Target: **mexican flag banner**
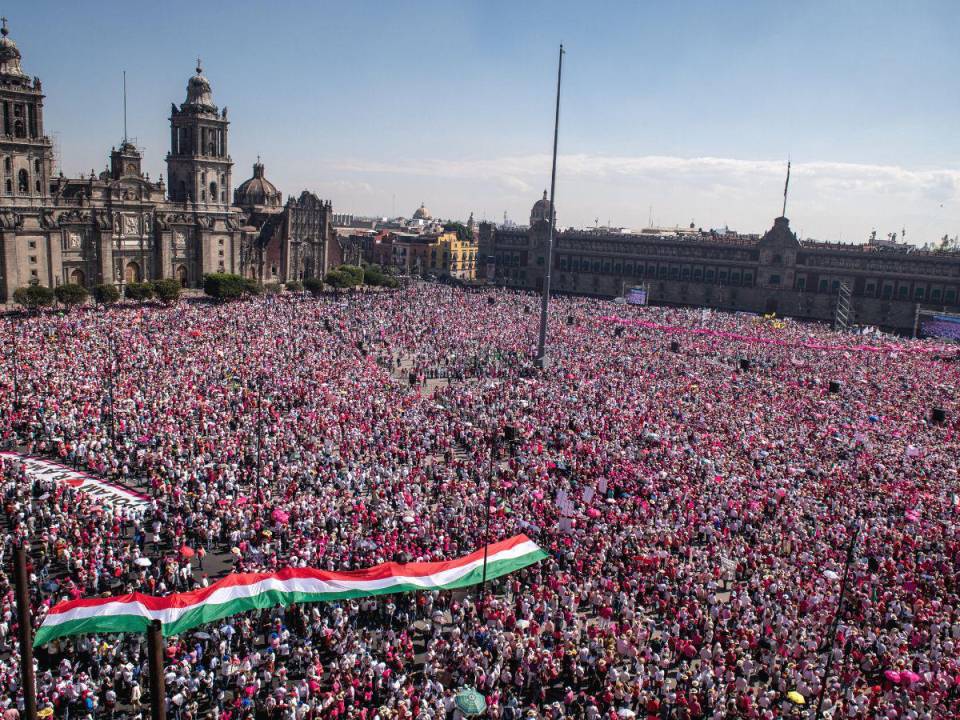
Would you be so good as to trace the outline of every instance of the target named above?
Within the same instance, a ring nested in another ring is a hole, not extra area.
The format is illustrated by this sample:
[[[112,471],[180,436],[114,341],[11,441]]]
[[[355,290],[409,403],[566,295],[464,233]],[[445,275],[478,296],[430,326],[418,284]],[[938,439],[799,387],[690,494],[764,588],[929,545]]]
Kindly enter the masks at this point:
[[[94,633],[146,632],[153,619],[161,622],[164,636],[177,635],[201,625],[246,611],[296,603],[307,603],[412,591],[462,588],[480,583],[483,575],[484,548],[466,556],[445,562],[385,563],[366,569],[341,572],[302,568],[287,568],[274,573],[250,573],[229,575],[207,588],[160,597],[137,593],[106,598],[79,599],[60,603],[52,608],[36,634],[34,647],[64,636]],[[524,534],[490,545],[487,549],[487,578],[492,579],[531,565],[547,557],[546,553]]]

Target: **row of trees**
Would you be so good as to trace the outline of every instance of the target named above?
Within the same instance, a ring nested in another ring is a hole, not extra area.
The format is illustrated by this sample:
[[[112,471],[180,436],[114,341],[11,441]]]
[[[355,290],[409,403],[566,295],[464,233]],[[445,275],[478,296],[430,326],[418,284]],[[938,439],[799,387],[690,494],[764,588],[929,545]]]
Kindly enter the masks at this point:
[[[35,282],[27,286],[16,289],[13,296],[14,302],[27,309],[33,310],[52,306],[56,302],[68,308],[84,304],[92,296],[95,302],[105,305],[117,302],[122,295],[114,284],[100,284],[89,289],[77,284],[64,284],[52,289]],[[131,283],[125,286],[124,295],[129,299],[142,302],[155,298],[165,303],[171,303],[179,299],[182,288],[180,282],[175,279],[162,279],[140,283]]]
[[[106,305],[116,302],[122,297],[114,284],[100,284],[89,289],[77,284],[64,284],[52,289],[33,282],[30,286],[18,288],[14,293],[14,301],[25,308],[33,310],[52,306],[56,301],[67,308],[84,304],[91,295],[97,303]],[[353,265],[342,265],[327,273],[323,279],[311,278],[302,282],[294,281],[286,283],[286,289],[293,292],[309,291],[315,296],[321,294],[327,286],[339,289],[363,286],[396,288],[399,283],[395,277],[387,273],[378,265],[359,266]],[[204,291],[206,295],[219,300],[229,300],[241,297],[280,292],[281,286],[277,283],[262,285],[255,280],[229,273],[211,273],[204,277]],[[155,298],[165,303],[170,303],[179,299],[182,288],[177,279],[162,279],[139,283],[128,283],[124,288],[124,296],[129,300],[144,302]]]

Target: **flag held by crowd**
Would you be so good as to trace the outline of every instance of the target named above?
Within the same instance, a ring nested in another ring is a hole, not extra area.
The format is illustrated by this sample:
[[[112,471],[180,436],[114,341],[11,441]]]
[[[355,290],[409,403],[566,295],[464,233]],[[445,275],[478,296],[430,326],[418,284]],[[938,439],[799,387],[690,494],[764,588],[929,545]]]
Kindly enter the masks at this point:
[[[273,573],[246,573],[229,575],[208,588],[160,597],[137,593],[105,598],[80,599],[63,602],[52,608],[36,634],[34,645],[38,646],[60,637],[92,633],[145,632],[153,620],[161,620],[164,636],[176,635],[202,625],[246,611],[296,603],[308,603],[422,590],[454,589],[479,584],[483,576],[484,549],[482,548],[464,557],[444,562],[385,563],[366,569],[340,572],[303,568],[286,568]],[[487,580],[505,575],[533,564],[547,557],[547,553],[523,534],[488,546]]]

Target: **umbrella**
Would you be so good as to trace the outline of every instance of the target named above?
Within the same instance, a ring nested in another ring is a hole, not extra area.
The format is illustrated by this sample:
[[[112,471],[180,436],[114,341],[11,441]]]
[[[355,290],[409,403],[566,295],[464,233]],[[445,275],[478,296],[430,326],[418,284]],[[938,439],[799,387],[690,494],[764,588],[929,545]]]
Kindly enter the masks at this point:
[[[414,518],[409,515],[405,515],[407,516],[403,516],[402,521],[407,524],[413,523],[414,522]]]
[[[617,710],[617,715],[622,718],[633,718],[637,715],[634,711],[628,708],[621,708]]]
[[[179,550],[181,556],[186,559],[189,559],[195,556],[195,551],[191,548],[184,544]]]
[[[892,670],[886,670],[883,674],[886,679],[895,684],[899,684],[901,681],[901,675],[899,672]]]
[[[278,523],[286,523],[289,519],[289,513],[283,510],[279,509],[275,509],[272,514],[273,520]]]
[[[840,578],[839,574],[832,570],[823,570],[823,575],[832,580],[836,580]]]
[[[208,640],[212,637],[207,633],[202,631],[198,631],[192,634],[194,637],[203,640]]]
[[[516,621],[516,627],[520,629],[525,629],[530,626],[530,621],[526,619],[521,619]]]
[[[145,557],[141,557],[135,560],[135,564],[140,567],[148,567],[152,565],[151,559]]]
[[[798,705],[804,705],[806,702],[804,697],[800,693],[794,690],[787,693],[787,698],[792,702]]]
[[[487,705],[484,696],[472,688],[464,688],[455,696],[455,703],[458,709],[466,716],[473,716],[482,714],[486,711]]]
[[[239,556],[241,555],[241,551],[239,547],[234,547],[231,549],[231,553],[235,556]]]

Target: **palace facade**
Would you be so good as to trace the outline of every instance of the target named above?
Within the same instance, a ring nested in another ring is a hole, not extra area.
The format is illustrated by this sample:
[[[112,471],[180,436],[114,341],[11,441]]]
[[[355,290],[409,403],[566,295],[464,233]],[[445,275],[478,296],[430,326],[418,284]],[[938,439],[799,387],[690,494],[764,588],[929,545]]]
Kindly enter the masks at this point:
[[[711,307],[725,310],[768,313],[829,322],[836,321],[839,303],[847,324],[870,325],[903,332],[913,329],[917,308],[960,312],[960,253],[923,251],[906,245],[848,244],[799,241],[785,217],[779,217],[763,236],[686,230],[669,233],[629,233],[569,230],[556,233],[550,286],[554,292],[609,297],[621,296],[625,288],[646,285],[652,303]],[[549,202],[545,197],[534,205],[529,228],[505,228],[483,223],[480,228],[480,262],[493,282],[510,287],[542,291],[550,212]]]
[[[331,204],[306,191],[285,203],[276,188],[265,179],[262,164],[254,165],[254,176],[233,193],[228,112],[214,103],[211,86],[198,62],[196,74],[189,79],[185,102],[170,107],[171,147],[166,159],[168,184],[142,171],[142,151],[126,139],[110,153],[108,168],[81,178],[53,177],[54,149],[43,123],[44,96],[40,79],[29,77],[21,68],[21,55],[4,21],[0,36],[0,164],[0,303],[10,302],[15,289],[35,282],[52,287],[68,282],[88,286],[103,283],[124,284],[159,278],[178,278],[185,287],[200,287],[205,273],[232,272],[265,282],[282,282],[322,275],[336,255]]]

